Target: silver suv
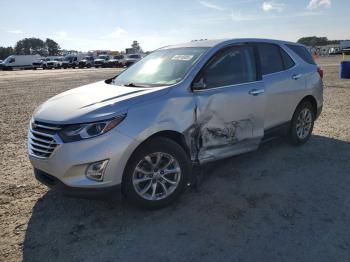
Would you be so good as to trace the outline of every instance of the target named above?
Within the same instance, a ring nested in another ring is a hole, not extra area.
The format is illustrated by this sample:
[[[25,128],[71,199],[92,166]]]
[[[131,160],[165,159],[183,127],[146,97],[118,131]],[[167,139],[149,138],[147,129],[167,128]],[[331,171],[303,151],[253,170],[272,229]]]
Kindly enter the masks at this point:
[[[321,112],[323,101],[322,73],[304,46],[288,42],[258,39],[234,39],[230,40],[200,41],[158,49],[114,78],[70,90],[53,97],[36,109],[30,124],[28,139],[29,157],[38,180],[50,186],[55,186],[70,194],[97,194],[104,192],[115,191],[119,187],[130,202],[144,208],[159,208],[169,204],[177,198],[187,185],[196,181],[196,173],[201,164],[254,150],[265,140],[284,133],[293,145],[302,145],[310,138],[315,120]]]

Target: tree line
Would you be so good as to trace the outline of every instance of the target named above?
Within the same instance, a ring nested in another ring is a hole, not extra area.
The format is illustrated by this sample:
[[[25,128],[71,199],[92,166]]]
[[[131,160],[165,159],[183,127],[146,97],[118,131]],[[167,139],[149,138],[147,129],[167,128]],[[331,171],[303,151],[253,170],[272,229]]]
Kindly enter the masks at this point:
[[[326,37],[320,37],[312,36],[310,37],[306,37],[300,38],[297,42],[304,45],[314,47],[318,46],[333,45],[340,44],[340,40],[330,40]]]
[[[61,48],[58,43],[53,40],[48,38],[44,41],[38,38],[26,38],[17,42],[14,48],[12,47],[0,47],[0,59],[2,60],[11,55],[15,54],[19,55],[23,55],[38,54],[44,56],[50,56],[61,55]]]

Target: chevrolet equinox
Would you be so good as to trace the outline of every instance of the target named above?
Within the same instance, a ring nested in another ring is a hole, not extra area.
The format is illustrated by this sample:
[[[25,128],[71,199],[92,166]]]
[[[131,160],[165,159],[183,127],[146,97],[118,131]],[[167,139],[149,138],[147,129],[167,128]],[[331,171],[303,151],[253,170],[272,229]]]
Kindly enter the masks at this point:
[[[190,43],[164,47],[153,52],[114,78],[76,88],[54,96],[37,108],[30,122],[28,137],[29,156],[37,179],[49,186],[54,186],[71,193],[94,195],[100,192],[113,191],[118,187],[132,204],[149,209],[164,207],[176,199],[193,178],[193,167],[211,161],[232,156],[254,150],[265,140],[284,134],[293,145],[302,145],[310,138],[315,120],[321,112],[323,103],[323,72],[315,63],[311,55],[303,45],[283,41],[259,39],[232,39],[196,41]]]

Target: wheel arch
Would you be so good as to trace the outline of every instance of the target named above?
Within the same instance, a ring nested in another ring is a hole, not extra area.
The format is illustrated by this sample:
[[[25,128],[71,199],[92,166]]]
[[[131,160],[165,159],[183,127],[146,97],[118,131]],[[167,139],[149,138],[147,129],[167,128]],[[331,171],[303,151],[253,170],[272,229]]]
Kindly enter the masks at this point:
[[[177,131],[169,130],[163,130],[155,133],[151,135],[137,146],[133,151],[129,158],[128,159],[124,168],[122,178],[122,185],[123,183],[125,174],[125,170],[129,164],[129,162],[132,157],[137,150],[146,143],[153,139],[158,138],[166,138],[170,139],[178,144],[183,148],[186,153],[186,154],[190,159],[190,150],[186,142],[185,137],[183,134]]]
[[[318,108],[317,103],[317,101],[314,96],[310,95],[305,96],[300,102],[299,102],[294,111],[295,113],[295,111],[298,107],[298,106],[304,102],[306,102],[306,101],[311,103],[312,107],[314,112],[313,112],[315,117],[316,117]]]

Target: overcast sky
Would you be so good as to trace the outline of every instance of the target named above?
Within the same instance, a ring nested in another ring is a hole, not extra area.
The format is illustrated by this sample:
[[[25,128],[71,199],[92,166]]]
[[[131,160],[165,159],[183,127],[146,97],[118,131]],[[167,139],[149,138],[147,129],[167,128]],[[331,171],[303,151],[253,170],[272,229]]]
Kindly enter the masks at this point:
[[[52,38],[59,43],[62,48],[81,50],[101,49],[120,50],[130,46],[132,40],[138,40],[144,50],[152,50],[161,46],[189,41],[193,39],[237,38],[247,37],[271,38],[295,41],[300,37],[313,35],[326,36],[331,39],[350,39],[350,0],[275,0],[271,1],[255,0],[132,0],[127,1],[109,0],[62,0],[52,1],[0,0],[1,12],[0,35],[0,46],[12,46],[19,40],[26,37]]]

